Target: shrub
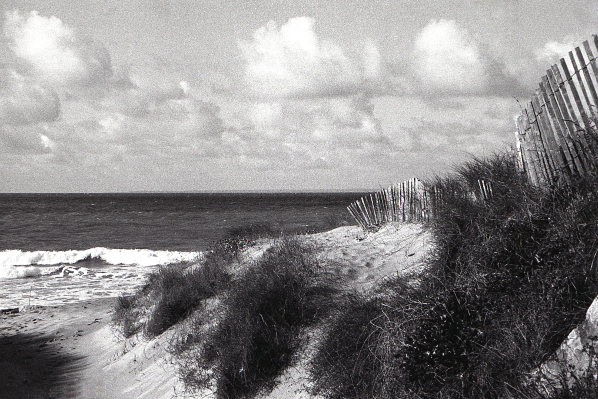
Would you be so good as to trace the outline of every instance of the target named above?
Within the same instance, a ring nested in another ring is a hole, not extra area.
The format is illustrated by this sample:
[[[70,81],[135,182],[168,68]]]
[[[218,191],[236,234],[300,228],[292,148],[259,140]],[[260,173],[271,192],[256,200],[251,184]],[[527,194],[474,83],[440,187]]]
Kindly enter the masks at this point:
[[[178,322],[189,316],[206,299],[214,296],[228,287],[231,277],[227,271],[232,263],[239,260],[240,252],[257,239],[274,236],[276,231],[270,224],[253,224],[229,229],[224,238],[218,241],[204,253],[203,258],[197,265],[179,264],[161,267],[155,272],[149,274],[147,283],[135,294],[120,296],[117,301],[113,320],[123,337],[128,338],[142,331],[147,339],[159,335]]]
[[[156,297],[151,315],[146,323],[144,333],[149,338],[159,335],[172,326],[189,315],[200,305],[203,300],[214,296],[224,288],[230,281],[230,276],[223,270],[222,265],[209,257],[198,267],[189,268],[173,266],[161,268],[158,273],[153,275],[148,284],[153,285],[152,289]]]
[[[140,321],[140,312],[137,308],[138,296],[134,295],[125,295],[117,297],[113,318],[113,322],[117,325],[122,336],[128,338],[138,333],[143,327]]]
[[[423,311],[429,304],[423,302],[426,298],[422,293],[421,286],[415,287],[409,276],[405,276],[386,281],[377,295],[372,297],[365,294],[348,293],[343,300],[338,302],[336,316],[324,326],[324,337],[318,342],[315,355],[310,362],[312,381],[311,394],[327,398],[375,398],[398,397],[397,393],[407,388],[399,386],[405,382],[405,372],[402,368],[397,355],[405,347],[405,333],[421,320]]]
[[[237,254],[236,249],[227,248],[228,243],[220,242],[212,250],[207,251],[202,261],[195,265],[183,263],[161,267],[155,272],[149,274],[147,283],[135,294],[118,297],[113,321],[117,326],[124,337],[128,338],[141,331],[147,339],[159,335],[178,322],[184,319],[194,311],[205,299],[215,296],[221,291],[227,288],[231,278],[226,268]]]
[[[311,325],[327,315],[337,291],[333,277],[323,272],[313,257],[311,249],[297,239],[283,238],[279,243],[266,252],[258,263],[250,267],[233,282],[223,301],[224,313],[219,323],[204,335],[201,352],[191,360],[187,359],[184,363],[181,372],[187,387],[195,390],[214,389],[217,397],[224,398],[251,397],[260,393],[268,393],[274,386],[274,380],[287,368],[296,362],[299,348],[304,344],[303,328]],[[193,336],[203,333],[194,331]]]

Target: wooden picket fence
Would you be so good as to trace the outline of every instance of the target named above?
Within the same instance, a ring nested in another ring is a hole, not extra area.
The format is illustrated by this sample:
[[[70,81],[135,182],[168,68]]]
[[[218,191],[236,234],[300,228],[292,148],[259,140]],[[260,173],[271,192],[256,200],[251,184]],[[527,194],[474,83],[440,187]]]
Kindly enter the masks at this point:
[[[409,180],[365,196],[349,205],[347,209],[361,227],[365,230],[373,230],[389,222],[428,222],[435,216],[435,211],[442,200],[448,194],[454,195],[455,193],[443,192],[438,186],[427,184],[416,178]],[[492,184],[479,179],[476,186],[466,194],[474,200],[485,202],[492,198]]]
[[[598,85],[598,69],[595,55],[598,55],[598,35],[593,35],[592,41],[584,41],[582,47],[577,47],[568,54],[568,60],[563,58],[548,70],[538,88],[517,119],[517,140],[518,162],[520,169],[526,173],[531,184],[538,186],[550,186],[555,184],[566,183],[576,176],[582,176],[597,169],[598,143],[597,125],[598,117],[598,95],[596,89]]]

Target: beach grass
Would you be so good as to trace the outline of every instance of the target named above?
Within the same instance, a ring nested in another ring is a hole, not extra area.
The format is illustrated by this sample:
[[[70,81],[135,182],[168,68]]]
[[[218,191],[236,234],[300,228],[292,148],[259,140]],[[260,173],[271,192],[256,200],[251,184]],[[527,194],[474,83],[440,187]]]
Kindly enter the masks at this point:
[[[370,292],[357,292],[326,271],[314,256],[314,249],[306,240],[280,235],[262,257],[243,265],[235,275],[228,274],[228,266],[252,240],[235,235],[222,241],[203,262],[204,267],[175,268],[150,277],[148,285],[132,296],[120,298],[117,307],[117,321],[126,335],[142,331],[150,337],[192,314],[196,319],[177,338],[172,351],[180,361],[180,376],[191,391],[211,390],[219,398],[248,398],[269,393],[285,370],[296,364],[314,327],[318,338],[308,365],[312,394],[326,399],[355,398],[544,398],[529,376],[552,355],[574,327],[584,319],[586,310],[598,293],[597,261],[598,240],[598,177],[591,174],[565,185],[541,189],[531,186],[517,170],[511,155],[498,155],[485,159],[475,159],[459,167],[454,174],[430,182],[444,193],[427,228],[434,234],[435,246],[422,273],[390,277]],[[555,391],[558,398],[597,397],[598,389],[591,377]],[[492,183],[492,196],[481,201],[471,195],[479,179]],[[271,229],[258,227],[237,229],[250,235],[273,234]],[[206,298],[217,299],[209,315],[200,309]],[[182,276],[205,269],[190,278]],[[141,309],[152,309],[151,315]]]
[[[511,157],[504,155],[485,160],[475,160],[462,166],[455,175],[439,179],[433,183],[443,188],[444,196],[429,227],[435,235],[437,246],[426,273],[421,276],[416,290],[409,288],[403,278],[386,285],[386,295],[378,298],[363,298],[349,303],[342,316],[329,326],[328,338],[323,340],[312,362],[313,393],[326,398],[535,398],[543,397],[526,376],[551,356],[575,326],[584,319],[586,310],[596,296],[598,284],[595,264],[598,230],[598,178],[591,176],[577,180],[570,186],[541,190],[529,185],[517,171]],[[492,182],[493,197],[483,205],[469,194],[478,178]],[[573,388],[560,390],[558,395],[597,395],[596,385],[578,384]]]
[[[230,277],[217,259],[209,258],[204,261],[200,267],[191,267],[186,264],[178,264],[160,268],[149,276],[148,281],[140,291],[133,295],[125,295],[117,298],[116,307],[113,320],[121,334],[127,339],[141,331],[146,338],[152,338],[159,335],[178,322],[184,319],[200,306],[203,300],[214,296],[229,283]]]
[[[213,297],[222,291],[230,288],[231,276],[227,269],[233,262],[238,260],[240,252],[260,238],[271,237],[279,234],[271,224],[260,223],[228,229],[223,237],[205,252],[198,263],[183,263],[164,266],[149,274],[147,281],[142,288],[133,294],[123,295],[117,298],[113,321],[121,335],[128,338],[140,332],[147,338],[153,338],[187,317],[201,305],[204,300]]]
[[[335,306],[332,302],[339,290],[338,279],[321,268],[313,256],[313,249],[306,243],[291,237],[281,237],[255,264],[250,266],[234,280],[222,299],[223,305],[219,323],[201,334],[201,328],[196,328],[192,333],[196,340],[201,343],[201,352],[190,358],[186,356],[181,372],[186,385],[194,390],[213,389],[218,398],[236,398],[253,397],[258,394],[266,394],[273,389],[277,378],[289,367],[296,363],[300,349],[306,344],[305,328],[314,324],[326,317]]]

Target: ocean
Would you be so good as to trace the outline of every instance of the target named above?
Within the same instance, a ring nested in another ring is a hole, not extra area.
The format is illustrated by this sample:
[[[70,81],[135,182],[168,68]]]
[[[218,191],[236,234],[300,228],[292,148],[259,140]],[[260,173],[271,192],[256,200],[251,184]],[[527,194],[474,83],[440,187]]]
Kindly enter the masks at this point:
[[[230,229],[257,224],[266,224],[279,231],[294,233],[307,233],[327,230],[342,225],[355,224],[346,207],[364,193],[163,193],[157,194],[0,194],[0,309],[28,306],[48,306],[99,298],[116,296],[133,291],[143,284],[148,273],[161,266],[196,259],[213,244],[224,237]]]

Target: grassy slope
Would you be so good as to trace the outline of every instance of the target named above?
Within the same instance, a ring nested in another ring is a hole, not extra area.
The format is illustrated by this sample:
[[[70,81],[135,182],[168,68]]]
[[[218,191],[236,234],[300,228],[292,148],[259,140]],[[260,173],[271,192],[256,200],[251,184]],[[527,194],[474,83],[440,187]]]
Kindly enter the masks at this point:
[[[294,240],[283,240],[254,264],[248,265],[242,275],[233,276],[227,271],[247,239],[234,239],[220,245],[206,260],[203,272],[181,279],[186,270],[163,271],[135,296],[119,301],[118,320],[126,335],[143,330],[147,336],[157,335],[177,321],[195,312],[198,321],[193,330],[185,332],[174,349],[182,361],[181,373],[190,389],[211,388],[219,398],[251,397],[268,392],[283,371],[294,363],[305,342],[304,329],[318,323],[322,334],[311,363],[312,393],[327,398],[528,398],[539,397],[524,377],[550,356],[574,326],[581,321],[598,288],[595,260],[598,249],[598,179],[591,177],[573,182],[571,186],[542,191],[529,186],[507,156],[498,156],[488,160],[475,160],[463,166],[456,174],[433,182],[446,192],[430,227],[436,237],[437,249],[418,285],[400,278],[388,281],[373,294],[360,294],[343,288],[324,271],[307,247]],[[492,183],[494,197],[483,204],[470,196],[479,178]],[[208,297],[219,298],[209,317],[200,315]],[[576,386],[576,392],[562,392],[563,397],[597,394]]]
[[[572,187],[543,191],[531,188],[515,170],[512,160],[506,156],[472,163],[463,166],[457,175],[438,180],[434,183],[453,193],[444,197],[431,227],[436,236],[437,252],[418,290],[406,289],[403,280],[387,286],[387,297],[373,300],[365,298],[351,304],[331,330],[314,361],[314,392],[328,398],[510,398],[537,397],[537,392],[526,384],[525,376],[550,356],[574,326],[582,320],[596,293],[597,282],[594,263],[598,232],[598,204],[595,200],[598,185],[595,179],[579,180]],[[478,178],[492,182],[494,197],[487,203],[478,202],[468,194],[475,186]],[[343,326],[354,333],[343,337]],[[331,370],[328,374],[316,370]]]

